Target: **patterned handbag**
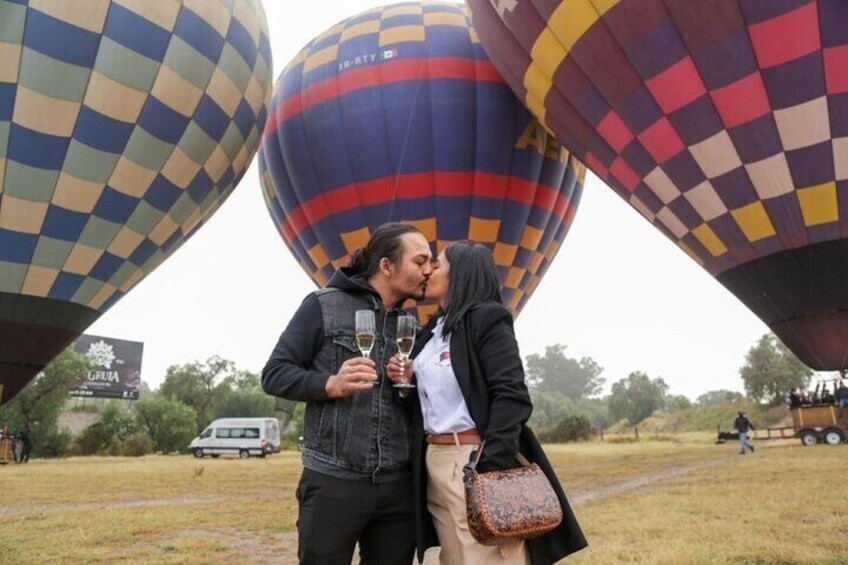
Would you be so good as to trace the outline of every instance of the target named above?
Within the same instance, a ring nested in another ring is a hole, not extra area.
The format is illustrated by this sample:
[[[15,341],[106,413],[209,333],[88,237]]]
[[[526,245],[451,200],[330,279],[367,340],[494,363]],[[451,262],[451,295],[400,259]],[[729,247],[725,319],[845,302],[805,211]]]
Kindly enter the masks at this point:
[[[479,473],[475,471],[485,445],[483,440],[475,460],[465,465],[463,478],[466,497],[466,509],[469,528],[474,538],[483,545],[492,546],[538,537],[553,530],[561,523],[563,516],[559,500],[547,477],[537,464],[531,464],[520,454],[515,455],[522,466],[514,469]]]

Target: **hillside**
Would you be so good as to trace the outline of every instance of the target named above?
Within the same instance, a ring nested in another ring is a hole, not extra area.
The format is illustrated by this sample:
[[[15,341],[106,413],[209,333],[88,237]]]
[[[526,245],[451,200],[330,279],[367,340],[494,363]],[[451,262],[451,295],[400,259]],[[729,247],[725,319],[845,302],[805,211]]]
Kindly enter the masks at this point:
[[[641,432],[650,433],[664,433],[702,431],[714,431],[719,427],[723,430],[730,430],[739,410],[744,410],[755,427],[760,428],[783,426],[791,425],[791,416],[787,406],[765,406],[753,403],[738,404],[734,403],[715,406],[698,406],[669,413],[657,413],[637,424]],[[608,434],[623,434],[634,428],[623,421],[611,426],[604,431]]]

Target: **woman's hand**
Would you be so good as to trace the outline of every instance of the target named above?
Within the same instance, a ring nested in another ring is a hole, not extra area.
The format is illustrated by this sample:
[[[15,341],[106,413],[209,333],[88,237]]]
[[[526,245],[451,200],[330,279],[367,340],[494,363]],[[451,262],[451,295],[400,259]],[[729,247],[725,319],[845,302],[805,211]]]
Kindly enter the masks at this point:
[[[413,380],[412,361],[408,359],[404,364],[403,368],[400,354],[396,353],[390,359],[387,365],[387,377],[394,383],[398,383],[403,381],[410,382]]]

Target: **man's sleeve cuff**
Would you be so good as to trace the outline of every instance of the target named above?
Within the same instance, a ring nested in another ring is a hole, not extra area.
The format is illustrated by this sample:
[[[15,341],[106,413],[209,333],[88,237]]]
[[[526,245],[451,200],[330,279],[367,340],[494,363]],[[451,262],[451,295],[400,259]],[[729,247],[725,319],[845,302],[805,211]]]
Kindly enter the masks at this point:
[[[328,400],[326,389],[326,384],[329,379],[330,375],[325,373],[313,372],[309,376],[307,382],[307,394],[310,401],[322,402]]]

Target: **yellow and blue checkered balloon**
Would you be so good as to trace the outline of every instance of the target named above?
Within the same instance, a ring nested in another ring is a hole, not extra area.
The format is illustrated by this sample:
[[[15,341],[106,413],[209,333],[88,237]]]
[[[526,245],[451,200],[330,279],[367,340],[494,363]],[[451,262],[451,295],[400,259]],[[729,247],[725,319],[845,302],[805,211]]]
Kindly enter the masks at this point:
[[[235,188],[253,158],[267,116],[271,85],[271,58],[266,19],[260,0],[0,0],[0,403],[9,399],[82,331],[168,257],[210,217]]]

